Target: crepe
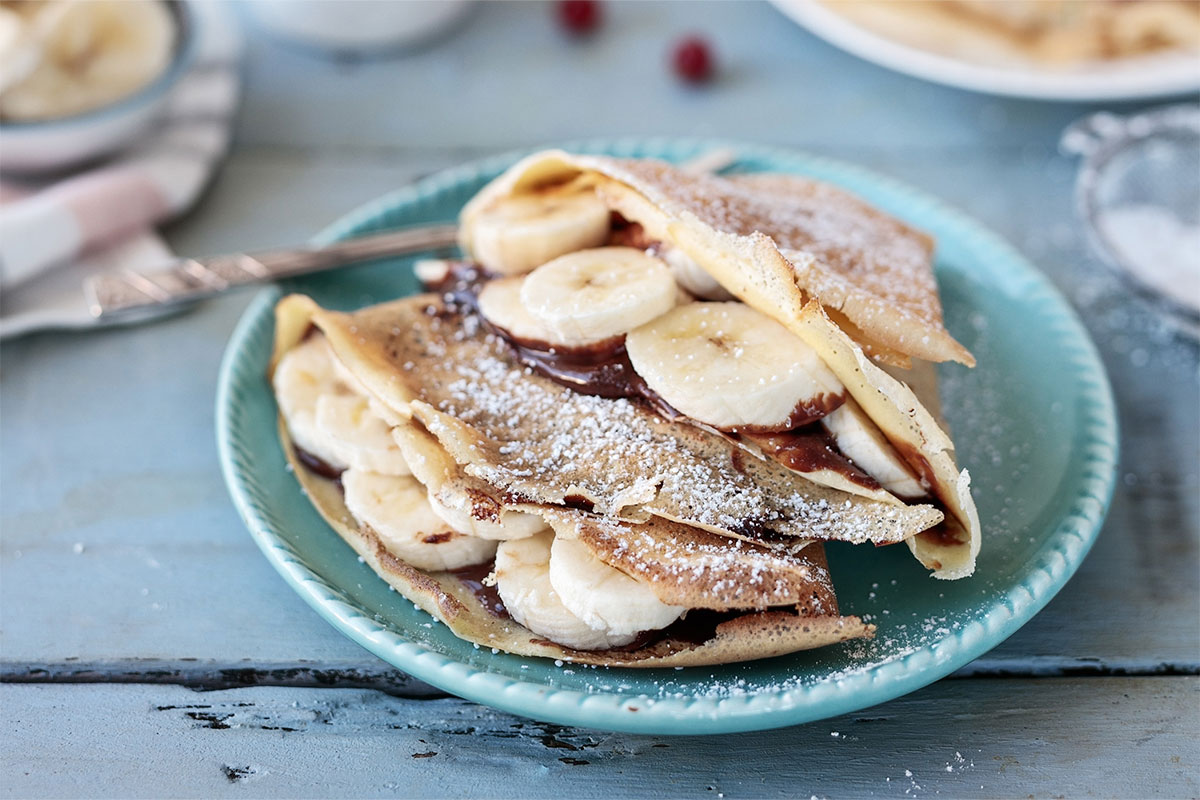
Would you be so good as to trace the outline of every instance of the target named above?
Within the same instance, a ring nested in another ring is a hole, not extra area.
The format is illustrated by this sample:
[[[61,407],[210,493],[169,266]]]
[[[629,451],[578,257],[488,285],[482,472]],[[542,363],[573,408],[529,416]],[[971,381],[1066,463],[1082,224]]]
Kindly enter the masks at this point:
[[[825,540],[882,546],[904,543],[938,579],[971,575],[980,543],[967,472],[958,470],[936,399],[935,360],[974,361],[944,328],[931,266],[932,240],[840,189],[794,176],[688,176],[663,163],[579,156],[553,151],[525,159],[483,189],[464,209],[459,232],[468,262],[428,264],[420,273],[431,292],[347,313],[331,311],[298,294],[279,302],[271,374],[280,404],[283,448],[305,491],[331,526],[395,589],[477,646],[593,664],[648,666],[711,664],[771,656],[872,634],[872,626],[840,613],[822,546]]]
[[[732,295],[780,323],[815,349],[944,507],[947,519],[934,529],[905,540],[915,556],[939,578],[955,579],[972,575],[981,543],[979,522],[967,471],[957,469],[951,437],[909,388],[883,370],[882,366],[915,367],[929,384],[927,362],[955,361],[974,366],[974,357],[945,330],[931,263],[933,243],[929,238],[838,188],[791,175],[752,175],[729,178],[685,173],[665,163],[545,151],[523,159],[481,190],[463,209],[459,236],[465,252],[471,254],[473,221],[502,199],[568,181],[591,184],[622,216],[643,226],[649,238],[682,249]]]
[[[521,503],[586,505],[592,511],[638,522],[655,515],[728,536],[788,547],[813,539],[889,544],[902,542],[942,521],[945,516],[931,505],[882,503],[816,484],[772,461],[737,457],[742,449],[724,437],[686,423],[668,421],[630,400],[583,396],[528,371],[507,352],[504,345],[477,328],[474,336],[465,332],[437,295],[421,295],[345,314],[323,310],[298,295],[280,302],[281,314],[306,314],[329,340],[335,353],[382,404],[422,426],[477,485],[473,489],[520,498]]]
[[[941,307],[931,266],[932,240],[839,188],[797,176],[757,175],[731,178],[687,173],[658,161],[619,159],[548,151],[525,158],[483,189],[463,209],[460,228],[462,249],[472,253],[472,220],[499,199],[583,176],[627,219],[642,224],[650,238],[678,246],[738,299],[793,329],[807,300],[813,296],[852,327],[860,344],[906,366],[911,356],[935,362],[952,360],[973,366],[974,357],[943,328]]]
[[[729,663],[773,656],[871,635],[875,628],[856,617],[841,617],[821,545],[804,540],[779,550],[723,537],[665,520],[646,522],[606,520],[576,509],[551,507],[499,497],[493,488],[463,473],[426,432],[403,421],[398,424],[414,473],[430,482],[430,492],[468,498],[481,517],[512,513],[541,514],[563,535],[583,542],[599,559],[639,576],[661,596],[695,609],[684,619],[635,647],[576,651],[531,632],[496,610],[497,600],[480,587],[481,574],[418,569],[392,553],[379,534],[348,511],[340,481],[317,473],[293,443],[288,427],[281,418],[280,437],[291,468],[311,502],[333,528],[371,568],[401,594],[470,642],[511,653],[607,666],[662,667]],[[270,370],[275,371],[284,355],[309,336],[326,335],[360,385],[387,387],[382,396],[396,409],[414,390],[385,376],[402,374],[389,359],[403,356],[390,337],[382,348],[369,346],[380,332],[362,323],[372,314],[405,322],[394,303],[349,316],[324,311],[302,296],[290,296],[277,305],[276,345]],[[420,309],[437,298],[427,296],[401,301],[399,307]],[[432,541],[445,535],[439,528],[416,533]],[[754,590],[754,581],[771,579],[768,593]]]

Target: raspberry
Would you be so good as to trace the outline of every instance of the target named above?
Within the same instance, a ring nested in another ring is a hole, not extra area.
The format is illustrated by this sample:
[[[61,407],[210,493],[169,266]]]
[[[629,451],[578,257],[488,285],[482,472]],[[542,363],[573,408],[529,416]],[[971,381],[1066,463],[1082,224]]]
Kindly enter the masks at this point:
[[[596,0],[562,0],[558,5],[558,13],[560,24],[569,32],[576,35],[585,35],[591,33],[599,26],[601,19],[600,3]]]
[[[678,42],[673,51],[672,60],[675,71],[680,78],[691,83],[702,83],[711,79],[713,71],[713,57],[708,43],[703,39],[697,36],[689,36]]]

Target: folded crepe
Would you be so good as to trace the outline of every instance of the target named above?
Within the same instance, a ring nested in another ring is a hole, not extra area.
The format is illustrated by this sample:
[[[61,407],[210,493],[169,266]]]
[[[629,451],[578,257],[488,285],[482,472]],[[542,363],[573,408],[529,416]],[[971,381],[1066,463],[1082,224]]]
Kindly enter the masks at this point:
[[[461,229],[466,262],[425,264],[419,272],[433,292],[348,313],[328,312],[300,295],[279,302],[272,372],[285,451],[305,491],[334,529],[391,585],[470,642],[511,652],[596,664],[646,666],[711,664],[765,657],[870,635],[873,627],[840,614],[821,543],[906,544],[937,578],[960,578],[972,572],[980,535],[966,473],[957,470],[949,437],[907,384],[877,366],[877,359],[925,393],[933,384],[927,359],[971,359],[942,327],[927,238],[839,190],[790,176],[688,177],[664,164],[548,153],[525,160],[488,186],[464,208]]]

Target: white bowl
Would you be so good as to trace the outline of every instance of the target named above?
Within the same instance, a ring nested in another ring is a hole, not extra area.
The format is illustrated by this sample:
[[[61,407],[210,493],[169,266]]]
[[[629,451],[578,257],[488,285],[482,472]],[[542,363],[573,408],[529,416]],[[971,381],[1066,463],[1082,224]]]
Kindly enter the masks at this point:
[[[173,59],[161,75],[141,90],[116,102],[88,112],[54,119],[25,122],[0,122],[0,170],[7,174],[22,173],[27,174],[60,170],[109,154],[128,144],[160,115],[166,105],[171,90],[186,72],[194,55],[195,23],[191,10],[186,3],[173,0],[168,3],[176,22],[177,38]]]
[[[402,2],[347,2],[343,0],[257,0],[246,6],[259,26],[280,38],[338,53],[383,54],[393,50],[417,46],[444,34],[462,20],[473,5],[473,0],[406,0]]]

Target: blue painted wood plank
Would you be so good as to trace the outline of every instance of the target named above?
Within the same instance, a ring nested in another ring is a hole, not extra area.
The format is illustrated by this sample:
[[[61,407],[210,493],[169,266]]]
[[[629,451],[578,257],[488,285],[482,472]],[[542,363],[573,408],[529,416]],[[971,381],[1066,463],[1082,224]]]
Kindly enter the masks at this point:
[[[778,731],[710,737],[671,738],[604,733],[532,722],[457,700],[402,700],[377,692],[346,690],[251,689],[198,693],[174,687],[118,686],[0,686],[0,797],[459,797],[600,798],[678,796],[723,798],[1088,796],[1162,798],[1195,796],[1200,789],[1200,747],[1194,734],[1200,715],[1200,678],[1105,678],[1091,679],[947,681],[869,711]]]

